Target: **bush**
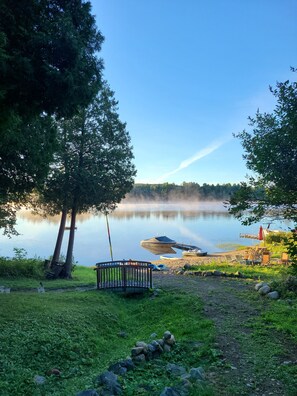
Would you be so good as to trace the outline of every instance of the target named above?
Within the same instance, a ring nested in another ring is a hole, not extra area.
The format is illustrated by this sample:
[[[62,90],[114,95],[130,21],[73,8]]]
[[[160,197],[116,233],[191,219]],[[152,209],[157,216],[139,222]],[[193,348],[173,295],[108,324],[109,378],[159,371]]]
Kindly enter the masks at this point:
[[[275,281],[271,284],[272,288],[276,290],[280,293],[282,297],[290,297],[297,296],[297,276],[294,276],[290,275],[281,281]]]
[[[269,244],[276,244],[274,243],[281,244],[285,244],[283,243],[287,240],[289,232],[279,232],[277,233],[268,233],[268,234],[265,239],[265,242]]]
[[[23,249],[18,249],[14,248],[14,258],[0,257],[0,277],[20,277],[33,278],[38,279],[43,278],[44,272],[44,261],[39,258],[26,258],[27,252]]]
[[[292,292],[297,295],[297,276],[289,276],[285,281],[285,286],[287,290]]]
[[[297,236],[296,227],[291,233],[285,243],[291,262],[290,271],[291,274],[297,276]]]

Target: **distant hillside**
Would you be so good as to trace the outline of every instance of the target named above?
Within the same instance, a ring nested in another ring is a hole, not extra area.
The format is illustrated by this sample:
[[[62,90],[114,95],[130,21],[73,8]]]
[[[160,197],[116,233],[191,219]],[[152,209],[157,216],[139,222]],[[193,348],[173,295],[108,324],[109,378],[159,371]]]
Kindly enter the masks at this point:
[[[165,202],[172,201],[194,201],[198,200],[203,201],[213,200],[220,201],[228,200],[233,193],[239,189],[240,185],[228,183],[224,184],[206,184],[200,185],[194,182],[188,183],[185,182],[181,185],[177,185],[173,183],[153,184],[135,184],[133,189],[126,197],[125,202],[152,201],[161,201]]]

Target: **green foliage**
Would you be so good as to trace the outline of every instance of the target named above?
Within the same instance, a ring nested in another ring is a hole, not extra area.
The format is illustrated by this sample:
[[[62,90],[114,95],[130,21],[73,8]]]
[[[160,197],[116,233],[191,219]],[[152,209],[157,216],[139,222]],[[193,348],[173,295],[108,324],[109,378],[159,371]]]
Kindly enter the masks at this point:
[[[133,156],[130,138],[125,124],[119,120],[117,102],[114,98],[114,94],[105,82],[96,99],[86,108],[80,108],[74,117],[57,121],[58,137],[58,147],[48,176],[43,186],[39,189],[40,195],[36,206],[45,209],[46,214],[62,212],[61,224],[66,218],[66,214],[71,211],[71,223],[65,268],[65,277],[71,277],[71,262],[74,240],[74,232],[77,213],[81,213],[93,210],[107,212],[114,209],[124,196],[132,188],[136,171],[132,162]],[[63,235],[59,233],[57,245],[61,242]]]
[[[87,109],[81,108],[73,118],[57,121],[58,133],[58,148],[48,177],[41,191],[42,195],[42,202],[46,205],[46,209],[58,212],[65,208],[69,210],[74,208],[78,212],[85,212],[93,208],[102,211],[113,209],[116,205],[133,186],[133,178],[136,173],[135,168],[132,162],[133,156],[129,133],[126,129],[126,124],[120,121],[118,113],[117,101],[106,82],[96,98]]]
[[[14,258],[0,257],[0,277],[7,278],[14,278],[21,277],[37,279],[42,279],[44,274],[44,261],[39,258],[27,258],[27,252],[23,249],[14,248],[14,254],[15,252]]]
[[[55,146],[56,131],[51,116],[58,118],[65,115],[70,116],[76,113],[78,106],[87,106],[96,95],[101,85],[102,61],[96,57],[104,38],[95,26],[95,19],[91,12],[90,3],[82,0],[30,0],[24,1],[2,0],[0,10],[0,153],[1,162],[0,173],[0,226],[7,235],[16,233],[15,227],[17,205],[25,205],[28,198],[28,194],[41,183],[47,175]]]
[[[282,279],[273,281],[272,284],[273,289],[277,290],[280,294],[282,298],[295,297],[296,299],[297,295],[297,276],[290,275],[288,276],[283,276]]]
[[[275,89],[270,89],[272,93],[277,99],[277,104],[273,113],[263,113],[257,112],[254,118],[249,117],[251,132],[243,131],[236,136],[240,139],[245,152],[244,158],[248,168],[256,175],[250,177],[248,183],[241,183],[241,187],[231,198],[229,202],[229,212],[241,219],[244,224],[248,224],[258,221],[264,217],[279,217],[296,221],[297,217],[296,205],[297,201],[297,175],[296,171],[297,155],[297,83],[286,81],[277,84]],[[291,70],[296,73],[296,68]]]
[[[268,234],[265,241],[268,245],[268,248],[273,251],[277,250],[280,254],[284,252],[288,253],[289,258],[290,262],[290,273],[297,275],[297,235],[296,228],[288,232],[284,232],[274,233]]]
[[[76,109],[77,105],[88,105],[100,87],[102,66],[101,62],[95,55],[101,48],[103,37],[96,28],[95,19],[91,12],[90,3],[80,0],[41,0],[43,1],[29,0],[25,2],[3,0],[1,4],[0,18],[1,22],[0,72],[1,110],[3,112],[14,110],[22,116],[35,115],[45,112],[49,114],[73,114]]]
[[[289,233],[287,238],[285,241],[285,245],[287,249],[291,263],[291,273],[297,276],[297,231],[295,226],[295,229],[290,233]]]
[[[7,396],[15,392],[19,394],[30,394],[67,395],[75,394],[80,390],[94,387],[93,382],[96,376],[107,369],[110,364],[126,357],[137,340],[149,341],[151,333],[156,332],[161,338],[165,330],[170,330],[176,337],[177,345],[172,354],[172,361],[188,368],[202,365],[206,367],[217,359],[210,352],[213,339],[213,327],[210,321],[203,318],[201,303],[197,298],[193,299],[187,295],[163,292],[153,300],[147,295],[141,297],[127,298],[115,294],[94,291],[86,293],[64,292],[62,298],[58,293],[32,294],[34,293],[2,295],[0,331],[0,381],[1,395]],[[139,394],[141,384],[152,385],[152,395],[159,395],[165,386],[170,386],[172,379],[165,374],[165,367],[171,356],[166,354],[155,365],[148,363],[144,369],[138,369],[122,381],[127,395]],[[34,384],[34,375],[46,376],[46,383],[40,387]],[[61,376],[57,377],[46,374],[53,368],[58,368],[61,372]],[[118,336],[123,331],[128,335],[124,338]],[[204,389],[205,395],[211,393]]]
[[[0,145],[1,168],[0,169],[0,226],[6,234],[14,233],[15,214],[20,205],[25,205],[28,200],[28,194],[43,181],[47,174],[49,169],[49,163],[52,159],[53,152],[56,146],[56,128],[51,117],[43,115],[25,121],[18,117],[14,122],[6,126],[5,133],[1,134]]]
[[[265,242],[268,244],[285,244],[283,243],[287,240],[288,234],[287,232],[278,232],[276,233],[268,233],[268,234],[265,238]]]
[[[248,278],[254,279],[271,280],[276,278],[280,278],[288,271],[286,267],[277,264],[272,266],[250,265],[235,263],[219,263],[214,260],[213,262],[205,264],[204,263],[191,265],[191,268],[187,271],[211,271],[218,270],[224,272],[228,274],[240,272],[241,273]]]
[[[23,248],[13,248],[14,254],[14,258],[17,260],[21,260],[26,259],[27,255],[27,251]]]

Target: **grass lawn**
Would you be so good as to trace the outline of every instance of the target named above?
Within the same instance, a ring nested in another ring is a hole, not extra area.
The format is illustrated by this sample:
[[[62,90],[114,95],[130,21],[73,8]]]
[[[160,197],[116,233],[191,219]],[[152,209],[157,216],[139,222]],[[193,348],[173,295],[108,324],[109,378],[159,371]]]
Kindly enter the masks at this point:
[[[128,356],[136,341],[150,341],[151,333],[157,333],[157,338],[161,338],[165,330],[170,330],[178,341],[175,347],[170,353],[162,355],[162,359],[150,362],[134,371],[121,381],[126,396],[142,395],[159,396],[165,386],[173,386],[176,380],[167,375],[165,367],[168,362],[179,364],[187,368],[202,366],[207,369],[221,363],[215,347],[215,329],[212,321],[205,318],[202,304],[198,297],[185,293],[181,290],[169,291],[161,290],[155,298],[150,291],[141,296],[129,296],[96,290],[76,291],[77,286],[96,286],[96,272],[91,268],[77,266],[73,274],[73,279],[48,281],[41,278],[11,277],[0,277],[0,286],[11,287],[12,293],[0,293],[0,382],[1,396],[20,395],[74,395],[81,390],[94,388],[94,379],[113,363]],[[267,309],[259,315],[253,326],[255,340],[262,337],[262,332],[270,328],[289,337],[296,349],[297,339],[297,304],[296,295],[288,293],[282,300],[269,302]],[[239,271],[246,275],[269,281],[278,280],[287,274],[288,268],[279,266],[265,267],[223,263],[211,263],[194,267],[198,270],[219,270],[229,272]],[[279,372],[286,382],[290,381],[289,375],[297,375],[295,365],[282,366]],[[206,385],[192,390],[191,396],[214,395],[213,389]],[[250,290],[244,299],[250,299],[252,304],[257,304],[260,295]],[[36,385],[33,378],[37,375],[46,377],[45,385]],[[39,295],[36,290],[41,279],[47,292]],[[61,371],[60,377],[47,374],[55,367]]]
[[[151,333],[156,333],[161,338],[165,330],[170,330],[175,336],[177,344],[172,353],[164,354],[161,362],[157,365],[147,363],[149,369],[143,368],[135,371],[130,379],[125,380],[124,387],[126,395],[141,395],[140,386],[150,386],[150,395],[159,395],[165,386],[170,386],[172,379],[168,378],[165,368],[168,361],[183,365],[187,368],[202,366],[206,369],[216,358],[211,351],[214,338],[214,329],[212,323],[203,317],[201,303],[198,299],[192,300],[187,294],[160,291],[158,297],[152,298],[149,292],[143,296],[131,297],[106,292],[92,291],[83,292],[71,291],[39,294],[35,292],[1,294],[0,351],[0,382],[1,396],[16,395],[75,395],[79,390],[94,388],[93,379],[107,369],[110,364],[127,357],[137,340],[149,341]],[[45,385],[36,385],[33,380],[36,375],[46,376]],[[53,368],[59,369],[62,374],[58,377],[46,373]],[[212,395],[211,391],[205,388],[199,394]],[[127,335],[123,339],[121,335],[123,331]]]
[[[275,264],[270,266],[253,265],[249,265],[234,263],[220,263],[213,261],[214,262],[204,264],[203,262],[194,264],[191,264],[189,271],[209,271],[218,270],[224,272],[228,274],[238,272],[240,272],[246,276],[254,279],[265,280],[272,280],[279,279],[284,276],[288,273],[288,268],[284,266]]]
[[[217,270],[228,273],[233,273],[240,272],[247,277],[254,279],[262,280],[270,284],[273,288],[278,290],[281,295],[281,299],[277,303],[271,305],[271,311],[268,310],[267,314],[265,314],[265,322],[267,320],[279,330],[287,332],[293,336],[297,343],[297,297],[296,293],[297,287],[297,279],[295,282],[295,292],[288,290],[284,290],[284,284],[290,273],[290,268],[286,266],[277,264],[268,266],[254,265],[243,265],[235,263],[218,263],[214,262],[209,264],[203,264],[191,265],[190,271],[212,271]],[[256,294],[254,296],[256,299]]]

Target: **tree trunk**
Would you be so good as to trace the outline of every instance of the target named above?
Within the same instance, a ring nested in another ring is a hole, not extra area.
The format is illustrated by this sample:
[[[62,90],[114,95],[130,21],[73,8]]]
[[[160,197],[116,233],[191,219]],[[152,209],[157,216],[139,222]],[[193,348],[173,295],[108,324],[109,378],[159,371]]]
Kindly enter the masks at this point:
[[[64,274],[65,278],[70,279],[71,279],[72,262],[73,256],[74,239],[75,235],[75,227],[77,210],[76,207],[73,207],[71,213],[71,220],[69,238],[67,251],[66,260],[64,268]]]
[[[59,229],[56,243],[54,253],[52,258],[52,262],[54,263],[59,261],[60,253],[61,253],[61,249],[64,233],[67,215],[67,210],[63,208],[61,216],[60,225]]]

